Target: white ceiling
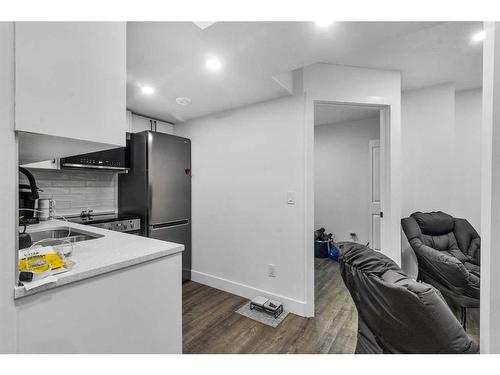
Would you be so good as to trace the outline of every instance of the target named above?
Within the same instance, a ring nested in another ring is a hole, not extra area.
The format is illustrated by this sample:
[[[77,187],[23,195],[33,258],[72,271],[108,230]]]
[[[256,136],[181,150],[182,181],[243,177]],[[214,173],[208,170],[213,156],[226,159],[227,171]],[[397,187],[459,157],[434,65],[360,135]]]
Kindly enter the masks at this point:
[[[405,90],[446,82],[455,82],[458,89],[481,87],[482,65],[482,51],[481,44],[470,45],[470,36],[483,26],[478,22],[440,23],[422,22],[337,22],[327,29],[319,29],[313,22],[218,22],[203,30],[190,22],[129,22],[127,28],[127,105],[132,111],[175,123],[212,113],[290,94],[271,77],[317,62],[397,70],[402,71],[402,83]],[[218,73],[206,71],[204,64],[206,58],[213,55],[223,60],[224,68]],[[138,88],[142,85],[152,85],[156,91],[154,95],[144,97]],[[191,97],[191,104],[185,107],[175,103],[175,97]]]
[[[379,115],[379,109],[375,108],[366,107],[350,105],[322,104],[316,104],[314,110],[314,125],[317,126],[329,124],[343,123],[349,121],[361,120],[371,118],[377,118]]]

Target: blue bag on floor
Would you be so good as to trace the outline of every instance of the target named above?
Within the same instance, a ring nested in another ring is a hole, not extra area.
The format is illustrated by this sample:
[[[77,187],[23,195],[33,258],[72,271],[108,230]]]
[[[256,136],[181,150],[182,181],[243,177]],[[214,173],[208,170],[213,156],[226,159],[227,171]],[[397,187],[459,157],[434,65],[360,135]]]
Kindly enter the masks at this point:
[[[338,259],[338,249],[334,246],[336,245],[333,245],[329,248],[328,253],[328,257],[335,261],[339,260]]]

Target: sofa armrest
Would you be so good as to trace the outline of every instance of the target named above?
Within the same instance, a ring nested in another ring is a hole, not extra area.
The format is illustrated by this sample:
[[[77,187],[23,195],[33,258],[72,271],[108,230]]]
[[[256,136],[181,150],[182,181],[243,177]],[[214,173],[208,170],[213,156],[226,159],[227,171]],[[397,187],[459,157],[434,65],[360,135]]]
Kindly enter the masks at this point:
[[[472,240],[468,250],[469,255],[471,259],[470,262],[479,266],[480,266],[480,238],[478,237]]]

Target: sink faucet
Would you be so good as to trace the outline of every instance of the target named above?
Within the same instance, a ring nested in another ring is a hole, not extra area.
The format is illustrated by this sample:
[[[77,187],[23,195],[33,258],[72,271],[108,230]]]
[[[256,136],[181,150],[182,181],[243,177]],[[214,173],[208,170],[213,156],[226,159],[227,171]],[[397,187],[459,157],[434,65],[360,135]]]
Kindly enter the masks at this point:
[[[85,220],[86,219],[90,219],[92,217],[93,211],[94,210],[82,210],[80,216],[81,218]]]

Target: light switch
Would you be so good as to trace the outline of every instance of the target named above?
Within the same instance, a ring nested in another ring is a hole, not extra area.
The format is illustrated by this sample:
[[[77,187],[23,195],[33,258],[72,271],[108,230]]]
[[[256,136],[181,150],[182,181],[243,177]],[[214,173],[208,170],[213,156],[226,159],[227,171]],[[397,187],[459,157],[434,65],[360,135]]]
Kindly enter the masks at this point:
[[[295,192],[291,191],[288,191],[287,194],[287,204],[292,205],[296,204],[295,203]]]

